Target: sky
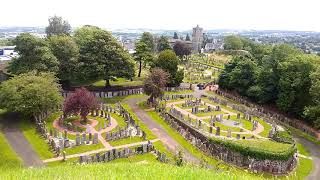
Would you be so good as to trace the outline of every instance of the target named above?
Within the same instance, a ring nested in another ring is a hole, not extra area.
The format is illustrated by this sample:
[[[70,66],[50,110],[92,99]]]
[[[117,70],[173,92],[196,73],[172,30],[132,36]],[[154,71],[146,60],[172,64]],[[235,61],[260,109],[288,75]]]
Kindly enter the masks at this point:
[[[265,30],[289,30],[320,31],[320,15],[319,10],[320,4],[320,0],[0,0],[0,26],[46,26],[48,23],[48,17],[55,15],[61,16],[65,19],[68,20],[72,27],[79,27],[83,25],[94,25],[111,30],[125,28],[142,28],[159,29],[182,30],[189,30],[198,24],[205,29],[236,29],[240,30],[244,29]]]

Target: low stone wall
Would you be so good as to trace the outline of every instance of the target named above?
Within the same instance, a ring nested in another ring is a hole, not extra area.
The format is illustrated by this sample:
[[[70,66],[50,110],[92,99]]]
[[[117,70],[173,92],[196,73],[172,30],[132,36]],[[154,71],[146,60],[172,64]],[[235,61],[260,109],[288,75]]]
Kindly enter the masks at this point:
[[[256,159],[253,157],[246,156],[238,152],[235,152],[222,145],[210,142],[209,138],[179,119],[167,112],[163,111],[161,115],[167,122],[169,124],[182,135],[185,139],[189,141],[196,147],[208,155],[215,157],[228,163],[233,164],[239,167],[250,169],[251,171],[258,172],[266,172],[274,174],[285,174],[291,171],[295,168],[297,164],[297,160],[295,155],[288,159],[284,161],[280,160],[275,160],[263,159],[265,160]]]
[[[133,89],[129,89],[114,91],[90,91],[96,96],[94,97],[101,98],[110,98],[120,96],[125,96],[138,94],[142,94],[143,92],[143,88],[137,88]],[[63,91],[62,94],[63,98],[64,96],[65,98],[74,93],[74,91]]]

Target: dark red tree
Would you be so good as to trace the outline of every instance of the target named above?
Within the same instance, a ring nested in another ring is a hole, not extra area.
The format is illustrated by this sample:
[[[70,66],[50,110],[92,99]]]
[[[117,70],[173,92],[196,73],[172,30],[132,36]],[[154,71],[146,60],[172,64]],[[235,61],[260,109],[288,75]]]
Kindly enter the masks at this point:
[[[89,114],[90,110],[97,107],[97,100],[93,94],[94,93],[89,92],[86,88],[82,87],[75,90],[75,93],[67,97],[67,98],[64,103],[63,112],[64,112],[64,116],[74,115],[78,115],[78,113],[81,117],[81,121],[87,122],[87,115]]]

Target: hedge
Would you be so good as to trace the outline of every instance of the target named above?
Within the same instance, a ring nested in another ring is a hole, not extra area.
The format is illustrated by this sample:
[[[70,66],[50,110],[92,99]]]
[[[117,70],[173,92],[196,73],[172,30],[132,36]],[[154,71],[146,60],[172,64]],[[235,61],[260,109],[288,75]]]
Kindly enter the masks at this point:
[[[266,150],[248,146],[247,145],[239,144],[229,140],[215,139],[214,140],[213,138],[209,140],[209,143],[211,143],[224,146],[232,151],[237,152],[245,156],[253,157],[253,158],[261,160],[266,160],[264,159],[273,160],[283,160],[283,161],[287,160],[292,157],[297,150],[294,144],[291,147],[284,151],[280,152],[274,152]]]

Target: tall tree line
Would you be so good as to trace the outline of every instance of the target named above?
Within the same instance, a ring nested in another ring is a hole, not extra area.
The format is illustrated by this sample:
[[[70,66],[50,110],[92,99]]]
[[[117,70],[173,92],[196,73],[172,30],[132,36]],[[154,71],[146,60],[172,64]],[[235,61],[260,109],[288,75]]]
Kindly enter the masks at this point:
[[[304,118],[306,122],[312,124],[316,127],[320,128],[320,103],[319,99],[320,81],[319,71],[320,67],[320,57],[315,55],[305,54],[300,50],[286,44],[274,45],[275,46],[257,44],[247,39],[237,37],[233,37],[226,40],[233,42],[226,45],[228,47],[232,47],[236,49],[248,50],[249,54],[234,57],[225,67],[219,78],[219,86],[226,89],[233,90],[244,96],[246,96],[259,103],[264,104],[275,104],[281,110],[295,116]]]

